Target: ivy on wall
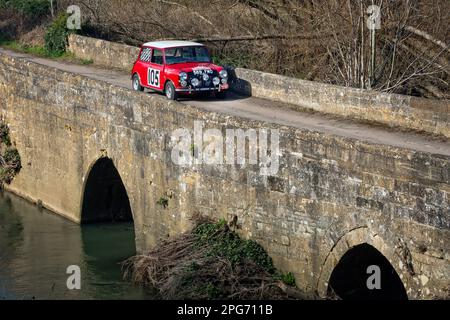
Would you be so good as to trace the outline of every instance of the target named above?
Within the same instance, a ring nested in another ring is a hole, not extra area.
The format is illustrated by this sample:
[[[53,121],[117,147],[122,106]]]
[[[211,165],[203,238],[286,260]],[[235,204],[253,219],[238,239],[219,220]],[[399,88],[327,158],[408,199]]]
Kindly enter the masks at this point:
[[[0,118],[0,186],[6,184],[10,184],[14,178],[19,172],[21,168],[21,162],[20,155],[18,151],[14,146],[11,141],[9,127]]]

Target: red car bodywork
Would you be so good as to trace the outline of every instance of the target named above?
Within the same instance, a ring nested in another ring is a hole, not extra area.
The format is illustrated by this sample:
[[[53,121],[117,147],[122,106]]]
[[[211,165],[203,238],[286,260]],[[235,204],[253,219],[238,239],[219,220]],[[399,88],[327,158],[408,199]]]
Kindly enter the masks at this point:
[[[211,62],[191,62],[167,63],[166,52],[171,49],[178,48],[202,47],[206,49],[203,45],[199,44],[179,41],[163,41],[159,42],[147,43],[142,46],[132,70],[132,78],[137,74],[139,77],[141,87],[154,90],[165,93],[166,85],[169,81],[173,84],[177,94],[192,94],[200,92],[223,92],[229,89],[228,76],[222,77],[225,72],[223,67],[216,65]],[[180,77],[181,72],[187,74],[187,79],[183,81]],[[194,78],[199,79],[199,84],[196,86],[191,83]],[[219,78],[220,83],[218,84],[215,78]]]

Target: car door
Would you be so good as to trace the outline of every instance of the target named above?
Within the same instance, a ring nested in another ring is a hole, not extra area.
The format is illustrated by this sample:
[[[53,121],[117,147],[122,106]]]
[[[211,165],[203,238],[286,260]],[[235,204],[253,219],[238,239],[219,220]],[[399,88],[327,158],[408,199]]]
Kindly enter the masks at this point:
[[[152,52],[152,48],[148,47],[143,47],[140,53],[139,58],[136,64],[136,72],[138,73],[141,83],[141,85],[146,87],[148,86],[147,73],[151,60]]]
[[[154,48],[152,54],[150,63],[148,65],[146,79],[148,87],[159,91],[163,91],[164,79],[164,73],[163,75],[164,67],[164,53],[162,49]]]

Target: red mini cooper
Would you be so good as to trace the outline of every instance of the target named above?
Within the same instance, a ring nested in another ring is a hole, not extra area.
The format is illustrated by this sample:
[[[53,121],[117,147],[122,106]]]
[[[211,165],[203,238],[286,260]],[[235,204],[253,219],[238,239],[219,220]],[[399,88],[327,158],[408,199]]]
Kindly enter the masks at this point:
[[[202,92],[214,92],[218,98],[223,98],[229,88],[227,71],[222,67],[213,64],[208,51],[206,47],[199,43],[183,41],[159,41],[146,43],[142,47],[132,70],[132,88],[137,91],[143,91],[145,87],[165,94],[168,99],[175,100],[181,95],[190,95]]]

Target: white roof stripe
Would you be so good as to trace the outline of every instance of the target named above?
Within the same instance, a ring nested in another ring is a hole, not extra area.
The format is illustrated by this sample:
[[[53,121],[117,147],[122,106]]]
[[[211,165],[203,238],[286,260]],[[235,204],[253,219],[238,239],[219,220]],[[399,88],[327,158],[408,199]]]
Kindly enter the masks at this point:
[[[152,42],[148,42],[143,45],[146,46],[158,48],[162,49],[175,47],[192,46],[203,46],[203,44],[187,41],[156,41]]]

